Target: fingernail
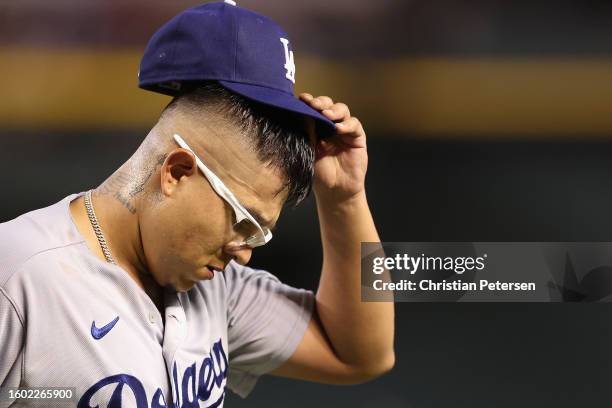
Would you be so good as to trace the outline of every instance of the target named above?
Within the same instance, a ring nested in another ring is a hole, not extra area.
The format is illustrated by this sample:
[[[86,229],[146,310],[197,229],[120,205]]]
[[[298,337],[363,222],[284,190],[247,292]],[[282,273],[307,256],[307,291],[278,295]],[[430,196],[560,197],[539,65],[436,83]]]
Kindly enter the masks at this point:
[[[328,114],[333,114],[333,111],[329,109],[326,109],[322,111],[323,113]]]

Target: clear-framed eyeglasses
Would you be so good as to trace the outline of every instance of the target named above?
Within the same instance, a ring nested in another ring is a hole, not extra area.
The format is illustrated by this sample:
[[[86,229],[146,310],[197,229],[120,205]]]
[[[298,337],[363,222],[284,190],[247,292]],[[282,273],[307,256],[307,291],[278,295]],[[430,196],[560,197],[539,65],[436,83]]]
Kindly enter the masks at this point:
[[[196,154],[178,134],[174,134],[174,139],[180,147],[193,153],[198,167],[210,184],[213,189],[224,201],[228,203],[233,210],[235,219],[235,226],[247,222],[252,224],[255,234],[250,236],[238,245],[248,246],[252,248],[264,245],[272,239],[272,233],[269,228],[263,227],[256,220],[240,203],[235,196],[225,185],[202,161]]]

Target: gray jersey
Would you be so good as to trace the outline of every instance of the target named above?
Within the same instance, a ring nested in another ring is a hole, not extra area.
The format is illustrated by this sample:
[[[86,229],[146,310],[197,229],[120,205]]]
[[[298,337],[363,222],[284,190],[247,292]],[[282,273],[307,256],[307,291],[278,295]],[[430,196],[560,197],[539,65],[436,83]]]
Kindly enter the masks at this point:
[[[302,338],[311,316],[315,299],[311,292],[287,286],[269,273],[230,263],[224,273],[215,274],[214,279],[200,282],[186,293],[165,292],[165,320],[145,292],[119,267],[100,260],[89,250],[71,218],[68,204],[78,195],[71,195],[58,203],[26,214],[0,225],[0,387],[75,387],[79,407],[219,407],[223,405],[226,386],[243,397],[250,392],[259,376],[279,366],[290,357]],[[17,401],[14,406],[29,406],[32,402]],[[51,406],[48,400],[41,406]]]

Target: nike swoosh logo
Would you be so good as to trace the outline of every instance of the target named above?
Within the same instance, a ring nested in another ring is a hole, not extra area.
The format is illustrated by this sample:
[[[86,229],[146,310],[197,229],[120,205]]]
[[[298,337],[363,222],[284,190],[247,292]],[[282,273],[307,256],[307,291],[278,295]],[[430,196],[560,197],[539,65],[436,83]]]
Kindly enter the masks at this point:
[[[117,317],[107,324],[100,328],[96,327],[95,321],[96,320],[92,321],[91,330],[91,334],[94,339],[98,340],[104,337],[115,325],[118,321],[119,320],[119,316],[117,316]]]

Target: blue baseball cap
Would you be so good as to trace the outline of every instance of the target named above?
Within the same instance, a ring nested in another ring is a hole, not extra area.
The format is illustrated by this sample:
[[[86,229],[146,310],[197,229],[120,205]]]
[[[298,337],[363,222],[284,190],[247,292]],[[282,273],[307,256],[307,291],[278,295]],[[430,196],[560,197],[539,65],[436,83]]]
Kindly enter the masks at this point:
[[[335,132],[335,124],[316,110],[294,96],[295,64],[291,44],[286,33],[271,19],[240,7],[230,0],[223,2],[213,2],[188,9],[174,17],[153,34],[146,48],[140,65],[139,88],[173,96],[179,95],[192,81],[216,80],[227,89],[249,99],[281,109],[315,118],[320,137]]]

